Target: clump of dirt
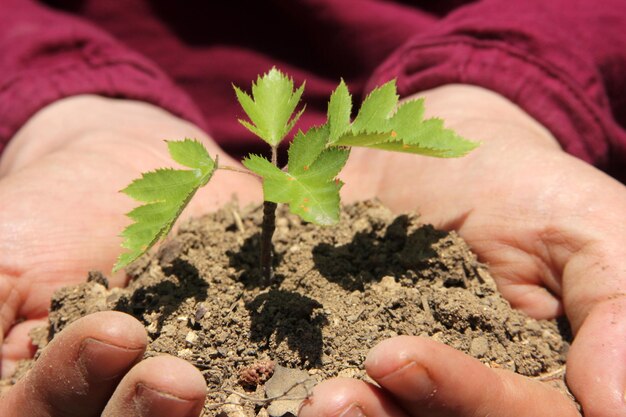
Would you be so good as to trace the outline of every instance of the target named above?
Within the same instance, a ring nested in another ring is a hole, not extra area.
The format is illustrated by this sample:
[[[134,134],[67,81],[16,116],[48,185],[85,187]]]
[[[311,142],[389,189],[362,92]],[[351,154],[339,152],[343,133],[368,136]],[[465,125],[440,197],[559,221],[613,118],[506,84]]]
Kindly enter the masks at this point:
[[[362,365],[368,350],[381,340],[399,335],[425,335],[472,355],[490,367],[506,368],[527,376],[562,381],[569,336],[555,321],[536,321],[515,310],[499,294],[487,269],[454,232],[448,233],[420,223],[417,214],[395,216],[376,202],[369,201],[345,207],[340,224],[327,229],[303,222],[282,208],[278,216],[275,241],[275,281],[268,289],[263,286],[258,264],[262,210],[257,208],[241,214],[234,206],[189,222],[154,255],[141,258],[128,272],[131,278],[128,288],[107,288],[105,277],[94,272],[87,283],[62,289],[53,298],[47,335],[39,331],[41,346],[72,321],[88,313],[110,309],[130,313],[145,324],[150,340],[146,357],[167,353],[186,359],[201,370],[209,386],[205,415],[267,415],[264,385],[276,367],[304,369],[314,381],[336,376],[366,378]]]

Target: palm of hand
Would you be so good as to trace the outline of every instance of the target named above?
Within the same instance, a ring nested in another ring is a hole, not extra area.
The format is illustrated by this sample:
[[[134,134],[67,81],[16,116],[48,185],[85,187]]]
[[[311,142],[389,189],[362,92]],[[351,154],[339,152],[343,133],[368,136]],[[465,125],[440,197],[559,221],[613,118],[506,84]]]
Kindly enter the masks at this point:
[[[368,192],[350,185],[355,182],[377,184],[370,193],[397,211],[417,210],[425,221],[446,229],[457,229],[483,261],[489,265],[500,290],[512,305],[538,318],[553,318],[565,312],[577,334],[568,359],[568,383],[585,409],[586,416],[617,416],[624,412],[622,382],[623,369],[614,367],[626,350],[621,344],[626,328],[617,318],[626,304],[621,295],[626,293],[626,272],[621,260],[626,258],[624,239],[626,227],[621,219],[626,208],[626,190],[623,185],[585,163],[564,153],[546,131],[519,115],[506,119],[520,109],[490,111],[482,107],[454,113],[463,97],[455,98],[443,90],[427,94],[427,108],[446,120],[446,124],[467,137],[482,140],[483,145],[467,157],[456,160],[437,160],[406,155],[385,155],[365,151],[354,154],[354,165],[348,167],[345,191],[348,199]],[[522,414],[516,414],[514,401],[504,395],[492,404],[493,416],[500,415],[497,409],[507,403],[509,415],[531,415],[535,412],[543,413],[541,397],[559,404],[559,394],[539,395],[530,383],[517,381],[519,393],[528,392]],[[479,394],[463,399],[460,395],[447,397],[443,385],[439,388],[438,401],[448,403],[448,411],[457,407],[457,416],[472,415],[478,410],[487,415],[490,409]],[[373,354],[376,365],[369,369],[371,375],[380,371],[381,363],[391,362],[402,353],[393,353],[390,344]],[[401,400],[400,405],[433,406],[433,416],[442,411],[435,396],[430,403]],[[364,166],[382,166],[382,174],[368,179]],[[450,353],[447,362],[470,368],[466,359],[455,360]],[[555,411],[548,414],[562,416],[578,414],[569,409],[561,414]],[[405,408],[409,415],[430,416]],[[479,382],[480,376],[467,374],[467,378]],[[426,343],[414,341],[415,345],[425,349]],[[604,380],[602,384],[590,382]],[[399,341],[394,347],[400,349]]]
[[[89,270],[109,271],[121,251],[119,233],[130,222],[123,214],[133,208],[135,202],[118,192],[141,173],[158,167],[175,165],[167,155],[167,148],[164,143],[153,138],[148,143],[130,138],[96,132],[79,140],[71,141],[61,149],[24,164],[0,178],[0,199],[3,203],[0,212],[0,284],[1,328],[6,332],[17,318],[23,321],[11,328],[4,342],[1,356],[4,374],[10,374],[15,361],[32,355],[31,346],[27,336],[28,330],[46,318],[51,295],[58,287],[83,282]],[[199,215],[232,199],[231,190],[237,190],[239,201],[245,204],[258,198],[261,189],[254,178],[217,173],[210,185],[200,192],[184,215]],[[111,285],[124,285],[125,277],[121,272],[111,277]],[[228,161],[228,157],[222,154],[221,161]]]

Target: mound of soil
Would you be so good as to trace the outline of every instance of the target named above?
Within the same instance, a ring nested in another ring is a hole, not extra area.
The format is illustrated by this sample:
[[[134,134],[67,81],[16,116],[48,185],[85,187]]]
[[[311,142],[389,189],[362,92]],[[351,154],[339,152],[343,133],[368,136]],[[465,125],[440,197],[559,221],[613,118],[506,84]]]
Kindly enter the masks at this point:
[[[131,279],[127,288],[107,288],[105,276],[92,272],[87,283],[59,290],[52,301],[49,328],[33,333],[40,348],[66,325],[86,314],[109,309],[130,313],[145,324],[150,341],[146,357],[167,353],[186,359],[201,370],[209,386],[205,416],[230,416],[279,415],[296,407],[315,381],[335,376],[366,378],[362,365],[368,350],[381,340],[398,335],[422,335],[438,340],[479,359],[487,366],[509,369],[527,376],[543,379],[564,387],[562,380],[570,335],[565,323],[534,320],[515,310],[499,294],[490,273],[455,233],[448,233],[420,223],[417,214],[395,216],[376,202],[369,201],[346,207],[339,225],[325,228],[303,222],[283,208],[279,209],[275,237],[275,281],[268,289],[263,286],[258,264],[262,210],[257,208],[242,212],[233,206],[187,223],[152,256],[144,256],[128,270]],[[297,381],[276,394],[276,382],[264,384],[279,369],[283,379]],[[276,397],[298,401],[278,407]],[[299,388],[299,397],[289,388]]]

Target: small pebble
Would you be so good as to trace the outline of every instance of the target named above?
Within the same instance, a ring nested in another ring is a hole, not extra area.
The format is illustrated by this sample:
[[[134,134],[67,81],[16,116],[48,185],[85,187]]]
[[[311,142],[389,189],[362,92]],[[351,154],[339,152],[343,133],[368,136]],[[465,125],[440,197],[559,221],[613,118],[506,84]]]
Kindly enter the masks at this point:
[[[484,337],[480,336],[473,339],[470,346],[470,355],[476,358],[483,357],[489,350],[489,345],[488,340]]]
[[[185,339],[186,343],[190,345],[194,345],[196,342],[198,338],[198,335],[193,331],[189,331],[186,336]]]

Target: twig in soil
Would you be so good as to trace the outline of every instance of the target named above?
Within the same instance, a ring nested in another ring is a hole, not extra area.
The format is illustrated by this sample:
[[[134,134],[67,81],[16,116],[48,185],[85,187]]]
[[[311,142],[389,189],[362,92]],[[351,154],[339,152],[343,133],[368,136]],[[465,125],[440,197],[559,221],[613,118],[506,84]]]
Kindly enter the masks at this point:
[[[480,284],[485,284],[485,282],[486,282],[481,273],[480,267],[481,269],[483,266],[483,264],[480,264],[480,266],[476,265],[473,265],[472,270],[473,268],[474,274],[477,278]]]
[[[218,392],[223,392],[229,394],[234,394],[246,401],[258,404],[265,405],[275,400],[290,401],[302,401],[310,397],[312,393],[301,381],[292,385],[286,392],[288,392],[300,385],[304,385],[307,392],[305,396],[290,396],[283,394],[265,398],[259,398],[244,394],[231,389],[213,390],[208,392],[208,394]],[[207,407],[211,409],[226,405],[239,405],[241,404],[227,401],[219,402],[207,404]]]
[[[235,223],[236,226],[239,232],[243,234],[245,232],[245,228],[240,215],[237,209],[231,209],[231,212],[233,216]]]
[[[314,271],[314,266],[311,266],[300,278],[297,282],[296,287],[300,287],[302,282],[307,275],[313,271]]]
[[[233,302],[229,307],[227,315],[225,318],[226,319],[230,318],[237,308],[240,300],[242,296],[242,294],[238,294],[236,298]]]
[[[386,312],[394,319],[398,320],[400,319],[398,315],[390,308],[389,307],[385,307],[384,310]]]
[[[350,323],[353,323],[359,320],[365,311],[365,310],[364,306],[356,315],[348,316],[347,319]]]
[[[276,400],[290,401],[295,400],[304,400],[309,397],[311,393],[307,391],[307,396],[289,396],[285,394],[277,395],[272,397],[268,397],[263,399],[246,395],[233,390],[225,389],[224,391],[230,394],[234,394],[238,396],[247,401],[254,402],[260,404],[266,404]],[[297,383],[292,386],[288,391],[303,383]]]
[[[537,376],[532,378],[537,380],[547,382],[545,381],[550,381],[558,379],[562,379],[565,376],[566,366],[564,365],[555,370],[548,373]]]

